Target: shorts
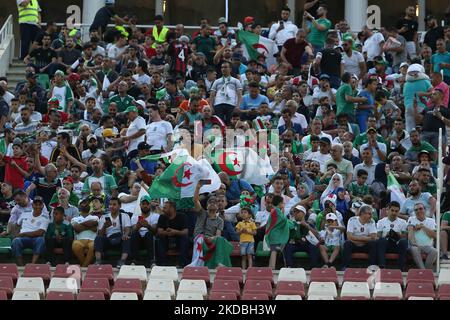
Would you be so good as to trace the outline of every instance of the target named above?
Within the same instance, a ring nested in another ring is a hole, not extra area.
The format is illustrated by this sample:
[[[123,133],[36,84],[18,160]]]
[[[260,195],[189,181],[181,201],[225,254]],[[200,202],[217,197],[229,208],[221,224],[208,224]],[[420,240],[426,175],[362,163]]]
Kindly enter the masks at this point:
[[[330,254],[333,252],[336,246],[331,245],[327,245],[326,248],[327,248],[327,252]]]
[[[270,245],[270,251],[283,251],[284,247],[284,245],[278,244],[272,244],[274,245]]]
[[[241,256],[250,255],[254,255],[254,243],[252,242],[244,242],[239,244],[240,248],[240,252]]]

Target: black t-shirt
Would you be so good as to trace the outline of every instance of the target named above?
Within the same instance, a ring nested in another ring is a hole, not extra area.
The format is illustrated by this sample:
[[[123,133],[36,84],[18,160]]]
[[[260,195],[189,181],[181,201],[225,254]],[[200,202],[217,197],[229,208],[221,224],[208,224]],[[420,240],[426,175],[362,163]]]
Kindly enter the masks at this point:
[[[436,51],[436,43],[438,39],[443,38],[444,38],[444,29],[441,27],[439,26],[435,28],[428,31],[425,36],[424,43],[426,44],[432,49],[433,53]]]
[[[43,68],[52,62],[52,59],[57,57],[57,55],[56,51],[51,48],[46,49],[42,47],[40,48],[35,49],[30,53],[30,57],[35,58],[35,65],[39,68]]]
[[[62,62],[67,65],[72,65],[75,61],[81,57],[81,53],[79,50],[75,49],[71,50],[63,49],[64,50],[60,51],[59,56],[60,57],[62,58]]]
[[[165,57],[163,56],[160,58],[159,58],[155,56],[156,57],[153,57],[150,61],[150,65],[160,66],[165,65]]]
[[[335,76],[339,77],[340,73],[340,67],[342,59],[342,56],[337,50],[333,49],[324,49],[321,51],[322,55],[320,67],[321,71],[322,74],[326,74],[331,76]]]
[[[439,128],[442,128],[443,132],[443,134],[446,134],[446,125],[438,118],[434,116],[434,108],[427,108],[422,111],[422,115],[424,116],[422,123],[422,130],[428,132],[439,132]],[[450,119],[450,111],[448,108],[440,107],[439,110],[443,117],[449,119]]]
[[[11,210],[16,204],[13,198],[14,197],[8,198],[1,197],[0,200],[0,210],[7,210],[11,211]],[[0,222],[4,223],[4,224],[8,222],[10,216],[9,214],[5,215],[7,214],[3,215],[0,215]]]
[[[41,196],[43,199],[46,206],[48,207],[53,196],[57,191],[57,189],[62,187],[60,179],[56,179],[52,182],[48,183],[45,179],[46,178],[39,178],[32,182],[36,187],[36,196]]]
[[[169,220],[164,214],[160,215],[159,220],[158,218],[157,228],[165,229],[170,228],[176,230],[181,231],[188,228],[187,219],[186,215],[182,213],[177,213],[173,220]]]
[[[414,36],[415,34],[418,30],[418,22],[416,21],[403,18],[398,21],[396,25],[396,28],[400,30],[404,27],[407,27],[407,31],[403,33],[399,33],[407,40],[405,41],[414,41]]]
[[[99,30],[97,29],[101,27],[103,31],[106,29],[107,25],[111,22],[111,18],[116,15],[114,8],[110,6],[105,6],[97,11],[93,22],[90,28],[90,31],[95,30]]]

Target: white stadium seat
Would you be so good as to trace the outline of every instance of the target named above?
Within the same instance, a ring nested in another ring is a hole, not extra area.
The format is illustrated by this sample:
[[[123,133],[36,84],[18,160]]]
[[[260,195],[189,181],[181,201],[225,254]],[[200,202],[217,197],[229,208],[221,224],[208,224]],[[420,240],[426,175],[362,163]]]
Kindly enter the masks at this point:
[[[404,298],[403,297],[402,289],[399,283],[391,283],[377,282],[375,285],[373,295],[374,298],[379,297],[396,297],[400,299]]]
[[[303,283],[305,284],[309,283],[307,281],[306,271],[302,268],[281,268],[279,272],[278,278],[277,282],[284,281],[298,281]]]
[[[364,297],[368,299],[370,299],[370,293],[369,284],[366,282],[345,282],[342,287],[341,292],[341,297]]]
[[[317,296],[331,296],[335,298],[337,297],[337,291],[335,283],[331,282],[311,282],[309,286],[308,295]]]

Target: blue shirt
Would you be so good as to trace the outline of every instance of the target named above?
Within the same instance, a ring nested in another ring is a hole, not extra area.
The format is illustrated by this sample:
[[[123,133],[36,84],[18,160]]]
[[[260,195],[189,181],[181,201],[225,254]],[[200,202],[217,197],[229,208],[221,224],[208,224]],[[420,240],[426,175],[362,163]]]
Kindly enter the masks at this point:
[[[370,92],[366,90],[364,90],[360,92],[358,96],[367,98],[367,102],[366,103],[360,105],[369,105],[373,106],[375,105],[375,101],[374,98]],[[373,110],[367,109],[363,110],[357,110],[356,113],[361,114],[373,114]]]
[[[431,62],[433,65],[433,71],[436,72],[440,72],[442,69],[444,72],[444,76],[450,77],[450,69],[446,68],[440,68],[439,65],[441,63],[450,63],[450,52],[446,52],[444,53],[435,53],[431,58]]]
[[[244,180],[238,179],[234,179],[236,180],[232,180],[230,186],[227,190],[226,194],[227,200],[238,200],[240,197],[242,191],[245,190],[249,191],[250,193],[254,193],[254,190],[250,184]]]
[[[303,135],[303,130],[300,124],[296,123],[293,123],[292,128],[291,128],[294,132],[296,134]],[[279,127],[279,134],[281,135],[287,130],[286,125],[282,125],[284,126]]]
[[[240,107],[241,110],[246,110],[257,109],[262,103],[266,103],[269,104],[269,99],[265,96],[259,94],[255,99],[251,98],[249,94],[247,94],[243,96],[243,98]]]
[[[157,161],[141,160],[140,159],[140,163],[147,173],[152,175],[155,173],[158,163]],[[132,171],[136,171],[138,167],[134,161],[131,161],[130,164],[130,168]]]

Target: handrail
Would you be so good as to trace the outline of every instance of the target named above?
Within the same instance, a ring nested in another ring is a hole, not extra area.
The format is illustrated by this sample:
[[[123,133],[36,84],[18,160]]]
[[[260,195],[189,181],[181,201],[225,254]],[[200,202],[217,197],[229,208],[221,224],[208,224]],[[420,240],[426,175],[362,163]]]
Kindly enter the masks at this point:
[[[4,41],[8,35],[12,35],[13,33],[13,16],[11,15],[10,14],[4,24],[0,30],[0,48],[3,44],[4,46]]]
[[[14,39],[13,20],[13,16],[9,14],[9,16],[0,30],[0,76],[4,76],[9,68],[9,66],[12,61],[14,54]]]

